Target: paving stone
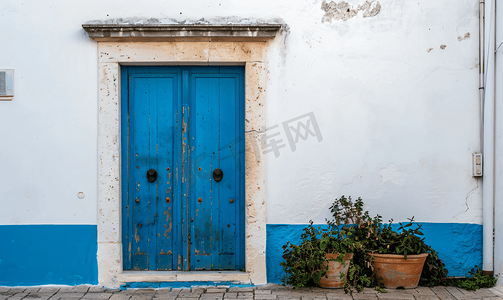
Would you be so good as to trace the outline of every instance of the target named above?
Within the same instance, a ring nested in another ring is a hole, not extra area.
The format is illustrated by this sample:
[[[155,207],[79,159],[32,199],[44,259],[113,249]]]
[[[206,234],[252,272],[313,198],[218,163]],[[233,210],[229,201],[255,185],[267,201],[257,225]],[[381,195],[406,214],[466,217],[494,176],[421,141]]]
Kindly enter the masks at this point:
[[[102,286],[91,286],[88,291],[90,293],[101,293],[106,291],[108,289]]]
[[[157,291],[155,295],[156,296],[170,296],[177,297],[179,294],[179,292],[167,291]]]
[[[335,295],[331,295],[327,294],[327,299],[330,300],[351,300],[354,298],[351,295],[347,294]]]
[[[367,300],[378,299],[376,294],[353,294],[353,299],[358,300]]]
[[[279,285],[273,284],[265,284],[267,285],[255,286],[256,291],[257,290],[269,290]]]
[[[415,289],[419,295],[426,296],[430,295],[433,296],[435,295],[434,291],[431,288],[427,287],[419,287]]]
[[[211,300],[219,300],[223,299],[223,294],[213,293],[209,293],[211,294],[202,294],[200,298],[198,299]]]
[[[451,294],[447,291],[446,287],[442,286],[434,286],[436,287],[432,287],[431,289],[434,293],[438,295],[439,294]]]
[[[67,299],[71,299],[73,300],[82,298],[85,294],[86,293],[78,292],[73,293],[69,292],[59,292],[50,298],[52,300],[57,300],[61,299],[62,300]]]
[[[135,292],[135,294],[152,294],[156,293],[156,290],[154,289],[136,289]],[[190,290],[189,291],[190,293]]]
[[[191,293],[187,294],[182,294],[178,295],[178,298],[176,299],[199,299],[201,294],[197,293]]]
[[[327,300],[327,298],[326,297],[316,296],[302,296],[301,299],[304,300]]]
[[[10,294],[13,294],[22,293],[27,289],[23,288],[9,288],[11,289],[7,292]]]
[[[88,293],[82,298],[80,299],[109,299],[112,295],[112,293],[108,293],[102,292],[104,293]]]
[[[363,292],[362,290],[363,294],[376,294],[379,292],[374,289],[376,288],[364,288]]]
[[[404,293],[400,292],[396,293],[397,292],[394,292],[390,293],[378,293],[377,296],[380,299],[397,299],[397,298],[405,300],[412,299],[412,300],[415,299],[414,296],[409,293]]]
[[[272,294],[280,296],[284,296],[291,295],[292,293],[292,291],[288,290],[272,290]]]
[[[177,299],[177,295],[163,294],[157,294],[151,299],[155,299],[172,300]]]
[[[451,287],[449,286],[445,288],[451,295],[458,299],[464,296],[465,295],[464,293],[460,291],[461,290],[455,287]]]
[[[72,292],[84,292],[84,293],[88,291],[90,287],[91,286],[85,285],[78,285],[80,286],[76,286],[72,288]]]
[[[435,295],[414,295],[415,299],[420,300],[428,300],[433,299],[431,300],[437,299],[441,299]]]
[[[453,300],[454,298],[454,300],[457,299],[450,294],[447,294],[441,293],[436,295],[439,299],[444,300]]]
[[[31,293],[26,297],[22,299],[31,299],[46,300],[51,298],[55,293]]]
[[[58,292],[60,289],[60,287],[43,287],[37,292],[40,293],[53,293],[53,294]]]
[[[495,296],[499,296],[495,294],[489,289],[485,288],[482,288],[484,289],[480,289],[473,292],[477,295],[491,296],[489,297]]]
[[[270,290],[255,290],[254,293],[256,295],[268,295],[272,294],[272,291]]]
[[[119,293],[115,294],[115,293],[111,296],[112,297],[108,299],[113,300],[127,300],[131,298],[131,294]]]
[[[394,293],[403,294],[417,294],[419,293],[415,290],[417,289],[384,289],[386,290],[386,294],[396,294]],[[379,291],[378,293],[380,293]]]
[[[227,288],[221,288],[211,287],[206,289],[206,293],[225,293],[227,290]]]
[[[278,298],[276,299],[281,300],[301,300],[301,299],[300,295],[299,297],[289,296],[278,296]]]
[[[254,288],[252,287],[232,287],[228,289],[228,292],[253,292]]]
[[[224,299],[228,298],[229,299],[233,299],[237,298],[238,293],[236,292],[226,292],[224,295]]]
[[[131,300],[149,300],[153,299],[154,295],[155,294],[133,294],[130,299]]]
[[[277,299],[277,296],[276,295],[268,294],[255,294],[254,299],[268,300],[269,299]]]
[[[333,289],[325,290],[325,294],[328,296],[329,295],[350,295],[350,294],[345,292],[344,289],[340,288],[342,289]],[[356,291],[353,293],[357,293]]]
[[[17,294],[12,295],[6,299],[16,300],[18,300],[22,299],[28,295],[28,293],[15,293]]]

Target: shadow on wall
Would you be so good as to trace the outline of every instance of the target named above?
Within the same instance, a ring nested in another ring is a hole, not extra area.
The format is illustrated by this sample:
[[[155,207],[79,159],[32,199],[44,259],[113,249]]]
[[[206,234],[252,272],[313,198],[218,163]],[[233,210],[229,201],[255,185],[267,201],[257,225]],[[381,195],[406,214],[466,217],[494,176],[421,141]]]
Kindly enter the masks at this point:
[[[426,243],[436,250],[449,271],[448,276],[465,276],[475,265],[482,266],[482,225],[462,223],[422,223],[418,222],[422,227]],[[267,274],[267,279],[269,283],[280,283],[285,273],[280,265],[282,260],[283,251],[282,246],[288,241],[294,244],[299,244],[303,228],[308,225],[295,225],[269,224],[267,227],[267,245],[266,252]],[[398,230],[399,224],[393,224],[394,229]],[[319,226],[327,227],[323,224]]]

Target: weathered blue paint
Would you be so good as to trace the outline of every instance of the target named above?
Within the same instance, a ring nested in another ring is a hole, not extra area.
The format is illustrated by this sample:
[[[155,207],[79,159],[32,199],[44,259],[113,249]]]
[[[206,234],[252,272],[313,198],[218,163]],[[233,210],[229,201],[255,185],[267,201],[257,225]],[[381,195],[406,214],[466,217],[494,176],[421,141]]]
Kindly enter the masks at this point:
[[[0,286],[26,286],[50,284],[70,285],[87,284],[97,284],[98,273],[97,266],[97,225],[0,225]]]
[[[232,270],[244,268],[244,76],[243,67],[210,67],[208,68],[192,68],[189,79],[190,93],[188,106],[189,114],[188,135],[189,143],[188,173],[190,221],[194,223],[190,227],[191,245],[191,258],[190,264],[192,270]],[[213,170],[219,167],[225,174],[220,182],[213,181]]]
[[[192,281],[188,282],[140,282],[128,283],[120,286],[120,290],[126,290],[132,288],[134,289],[139,288],[186,288],[214,286],[244,287],[252,287],[257,286],[252,284],[244,284],[239,282],[221,281],[223,282],[203,281]]]
[[[244,71],[242,67],[122,67],[122,110],[123,226],[124,268],[140,270],[206,270],[244,269]],[[224,170],[224,180],[215,183],[211,174],[216,167]],[[146,172],[150,169],[157,169],[158,177],[155,182],[147,182]]]
[[[422,227],[426,243],[436,250],[449,271],[448,276],[464,276],[476,265],[481,265],[482,261],[482,225],[461,223],[420,223]],[[281,279],[284,275],[283,268],[279,265],[282,260],[283,253],[282,246],[288,241],[297,245],[300,241],[300,236],[305,225],[268,224],[267,227],[267,246],[266,250],[267,278],[269,283],[281,283]],[[393,224],[398,228],[399,224]],[[319,225],[323,227],[326,225]]]

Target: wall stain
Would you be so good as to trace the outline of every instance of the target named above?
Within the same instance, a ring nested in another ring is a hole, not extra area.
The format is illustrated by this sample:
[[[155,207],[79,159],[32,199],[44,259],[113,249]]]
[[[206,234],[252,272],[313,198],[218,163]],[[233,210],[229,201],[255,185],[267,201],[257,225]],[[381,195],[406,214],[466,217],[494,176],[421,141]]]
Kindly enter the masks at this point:
[[[468,32],[466,33],[465,33],[464,37],[460,36],[458,36],[457,40],[460,41],[462,41],[471,37],[470,33]]]
[[[321,9],[325,11],[325,14],[322,18],[322,22],[330,22],[330,23],[334,20],[341,20],[346,21],[351,18],[357,16],[360,11],[363,13],[363,18],[374,17],[380,13],[381,7],[379,1],[373,0],[367,1],[361,5],[359,5],[355,8],[346,1],[336,2],[332,1],[328,3],[324,0],[322,1]]]

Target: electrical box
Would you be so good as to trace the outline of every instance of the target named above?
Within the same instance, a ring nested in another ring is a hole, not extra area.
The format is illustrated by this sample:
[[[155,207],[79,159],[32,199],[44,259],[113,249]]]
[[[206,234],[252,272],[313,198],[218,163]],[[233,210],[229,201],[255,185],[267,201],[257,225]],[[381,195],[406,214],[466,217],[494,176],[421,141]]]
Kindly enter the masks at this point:
[[[483,176],[482,167],[482,154],[480,153],[473,153],[472,156],[472,169],[473,175],[474,177],[478,177]]]
[[[12,99],[14,95],[14,70],[10,69],[0,69],[0,101],[4,100],[8,100],[8,101],[12,100]]]

